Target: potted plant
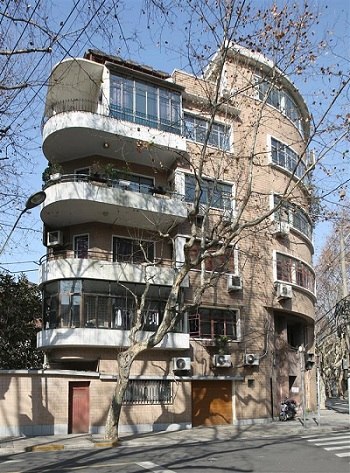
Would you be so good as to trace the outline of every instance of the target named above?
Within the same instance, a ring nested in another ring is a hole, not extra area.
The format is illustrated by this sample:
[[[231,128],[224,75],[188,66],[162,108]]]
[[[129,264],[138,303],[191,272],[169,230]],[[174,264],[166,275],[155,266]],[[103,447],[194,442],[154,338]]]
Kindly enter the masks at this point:
[[[48,165],[42,174],[42,178],[43,182],[47,182],[50,180],[56,180],[60,178],[62,174],[63,168],[61,164],[57,163],[49,162]]]

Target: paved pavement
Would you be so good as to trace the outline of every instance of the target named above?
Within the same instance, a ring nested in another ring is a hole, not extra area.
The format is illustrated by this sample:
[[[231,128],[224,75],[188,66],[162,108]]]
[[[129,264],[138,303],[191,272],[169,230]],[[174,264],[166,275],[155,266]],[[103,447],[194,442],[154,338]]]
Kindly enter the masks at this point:
[[[151,433],[134,436],[122,436],[116,444],[104,440],[102,435],[82,434],[59,435],[53,436],[20,437],[0,438],[0,456],[33,451],[76,450],[96,448],[108,448],[116,446],[129,447],[137,447],[157,445],[172,445],[176,444],[206,442],[231,438],[255,437],[259,436],[268,437],[278,437],[290,435],[313,435],[324,432],[344,430],[350,430],[349,414],[337,412],[333,410],[322,409],[319,417],[312,415],[308,415],[304,426],[302,417],[292,421],[282,422],[277,421],[268,423],[236,426],[238,425],[207,427],[199,427],[187,430],[168,432]]]

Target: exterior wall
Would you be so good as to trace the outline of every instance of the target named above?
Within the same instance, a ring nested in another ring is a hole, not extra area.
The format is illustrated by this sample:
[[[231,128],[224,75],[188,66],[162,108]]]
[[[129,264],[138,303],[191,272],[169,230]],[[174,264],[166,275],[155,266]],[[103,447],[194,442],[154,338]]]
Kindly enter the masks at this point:
[[[39,435],[68,434],[69,414],[68,402],[69,382],[89,381],[90,413],[90,425],[89,432],[94,433],[103,433],[107,414],[114,385],[113,381],[104,381],[98,378],[98,374],[91,373],[87,374],[70,372],[46,371],[36,372],[16,371],[10,372],[0,371],[0,437],[23,435]],[[189,382],[180,382],[174,388],[174,402],[169,405],[150,405],[123,406],[120,422],[120,433],[136,433],[184,428],[191,427],[191,387]]]

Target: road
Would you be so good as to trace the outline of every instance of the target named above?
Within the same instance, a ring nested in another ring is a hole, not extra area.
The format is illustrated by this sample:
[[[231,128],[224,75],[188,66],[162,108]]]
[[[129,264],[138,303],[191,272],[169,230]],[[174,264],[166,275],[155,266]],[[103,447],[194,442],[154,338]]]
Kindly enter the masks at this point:
[[[225,439],[199,442],[195,440],[179,445],[162,444],[161,439],[158,446],[141,446],[125,447],[121,445],[113,449],[67,450],[56,452],[26,453],[1,457],[1,473],[73,473],[77,472],[92,473],[111,473],[115,472],[132,473],[223,473],[231,472],[258,473],[349,473],[350,449],[350,431],[332,432],[309,436],[295,436],[280,438],[262,437],[261,433],[254,437]]]

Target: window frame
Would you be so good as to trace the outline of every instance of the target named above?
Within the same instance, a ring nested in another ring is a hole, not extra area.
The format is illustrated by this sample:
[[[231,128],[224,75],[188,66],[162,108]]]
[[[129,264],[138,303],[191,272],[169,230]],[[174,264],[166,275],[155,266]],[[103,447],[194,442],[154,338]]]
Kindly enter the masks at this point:
[[[74,258],[85,259],[87,259],[89,256],[90,241],[90,237],[89,233],[81,233],[83,234],[79,234],[73,235],[73,246]],[[86,247],[80,248],[79,249],[78,240],[83,238],[87,239],[86,240]]]
[[[203,183],[200,196],[199,203],[207,205],[209,199],[211,200],[210,204],[215,204],[219,202],[221,206],[210,205],[209,208],[221,210],[233,210],[233,184],[224,182],[217,180],[203,177],[202,179]],[[184,201],[193,204],[196,184],[196,180],[194,175],[189,173],[185,173],[184,184]],[[226,185],[228,192],[223,189]],[[211,182],[213,185],[209,186]],[[188,181],[192,180],[192,183]]]
[[[197,143],[204,144],[209,128],[210,120],[200,116],[184,111],[183,116],[183,126],[185,138],[190,141]],[[214,147],[223,151],[230,152],[231,148],[231,134],[232,130],[230,125],[215,120],[212,124],[212,128],[207,140],[207,145]]]
[[[254,77],[256,94],[254,95],[258,100],[262,101],[266,100],[266,104],[273,107],[280,112],[293,123],[304,139],[305,133],[302,123],[302,114],[298,106],[288,91],[271,83],[270,79],[261,77],[259,74],[255,74]],[[272,97],[277,98],[277,100],[273,100]]]
[[[273,217],[275,222],[286,222],[290,224],[293,228],[295,230],[300,233],[311,241],[313,237],[313,225],[311,220],[306,211],[301,207],[297,205],[283,200],[281,196],[277,194],[272,194],[272,208],[279,204],[278,199],[283,201],[282,202],[278,210],[275,211]]]
[[[213,340],[219,336],[226,336],[232,341],[237,342],[241,341],[241,323],[240,310],[236,308],[224,308],[218,307],[200,306],[195,314],[188,314],[188,329],[190,338],[199,339],[208,339]],[[215,329],[219,326],[220,322],[222,329],[219,334]],[[227,328],[232,324],[232,333],[228,333]],[[228,321],[230,313],[234,319]],[[219,317],[217,316],[220,312],[223,314]],[[208,333],[208,328],[204,327],[209,327],[210,333]]]
[[[129,78],[121,74],[111,73],[110,86],[110,116],[120,119],[168,132],[180,135],[182,132],[182,98],[181,93],[174,90],[170,90],[145,80],[133,78]],[[143,112],[141,109],[142,102],[144,102]]]
[[[273,258],[274,264],[274,280],[277,282],[287,283],[307,291],[315,295],[315,274],[312,266],[300,259],[282,252],[274,250],[274,254]]]
[[[146,240],[135,239],[127,237],[123,237],[116,235],[112,235],[112,261],[115,263],[123,263],[138,264],[148,262],[144,257],[143,252],[141,249],[140,245],[147,244],[144,248],[146,255],[150,262],[155,262],[156,248],[154,241],[145,239]],[[124,258],[126,259],[118,259],[117,242],[118,240],[124,244],[128,242],[131,244],[131,253]],[[141,254],[141,257],[136,259],[133,257],[137,254]],[[150,255],[148,252],[150,249],[153,254]],[[135,251],[135,246],[139,246],[139,248]]]

